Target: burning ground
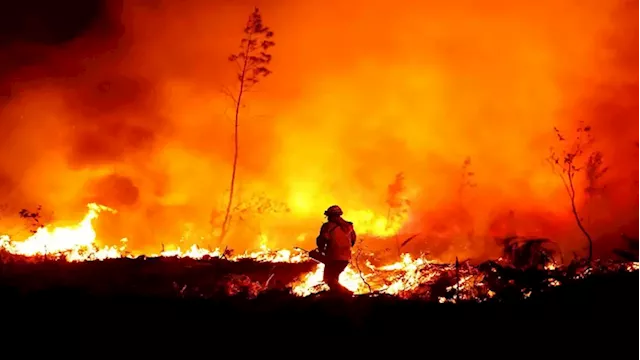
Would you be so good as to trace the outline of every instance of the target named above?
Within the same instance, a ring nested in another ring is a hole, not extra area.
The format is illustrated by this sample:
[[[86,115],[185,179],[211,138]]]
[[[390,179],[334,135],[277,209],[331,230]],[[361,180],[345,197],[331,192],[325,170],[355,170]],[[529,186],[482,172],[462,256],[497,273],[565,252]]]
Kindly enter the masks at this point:
[[[120,247],[97,247],[93,223],[102,211],[116,211],[96,204],[89,204],[87,214],[79,224],[66,227],[41,226],[26,241],[14,242],[7,236],[0,237],[0,245],[2,252],[2,286],[28,293],[58,286],[83,289],[92,293],[113,294],[132,291],[140,295],[155,296],[210,298],[225,296],[239,296],[245,298],[255,298],[267,293],[279,292],[283,295],[306,297],[326,289],[322,281],[323,266],[312,261],[302,249],[271,251],[266,245],[260,250],[235,254],[229,249],[207,250],[194,245],[185,249],[164,250],[156,254],[141,255],[128,252],[124,238]],[[526,299],[567,283],[573,283],[594,275],[638,272],[638,261],[594,263],[576,260],[566,267],[555,263],[552,249],[543,247],[544,240],[526,240],[517,245],[518,239],[511,239],[512,246],[503,259],[472,265],[467,261],[450,264],[441,263],[425,255],[413,258],[410,254],[402,254],[399,261],[392,260],[398,256],[367,251],[361,243],[357,245],[354,258],[340,278],[341,283],[358,295],[380,296],[389,295],[406,299],[420,299],[441,302],[476,302]]]

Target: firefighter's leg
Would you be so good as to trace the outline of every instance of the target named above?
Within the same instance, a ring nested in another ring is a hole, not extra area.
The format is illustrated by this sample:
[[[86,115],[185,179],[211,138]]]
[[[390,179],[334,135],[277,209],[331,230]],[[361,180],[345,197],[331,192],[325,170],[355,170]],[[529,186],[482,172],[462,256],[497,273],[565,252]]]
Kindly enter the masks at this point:
[[[325,265],[323,280],[329,287],[331,291],[344,292],[351,292],[342,286],[339,282],[339,276],[344,270],[348,264],[348,261],[328,261]]]
[[[323,280],[325,284],[327,284],[332,290],[339,282],[339,274],[336,270],[335,262],[333,261],[326,261],[325,264],[323,275]]]
[[[340,261],[335,264],[336,274],[337,272],[336,278],[339,279],[340,274],[345,270],[349,263],[348,261]],[[353,294],[353,292],[348,289],[341,284],[337,280],[336,287],[336,288],[339,292],[349,294]]]

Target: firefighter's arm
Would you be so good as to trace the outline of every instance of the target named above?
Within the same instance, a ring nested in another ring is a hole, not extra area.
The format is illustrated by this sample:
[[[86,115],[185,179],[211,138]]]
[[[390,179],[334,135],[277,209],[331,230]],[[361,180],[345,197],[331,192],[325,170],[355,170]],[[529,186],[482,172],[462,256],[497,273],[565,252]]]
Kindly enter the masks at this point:
[[[316,244],[318,248],[319,251],[322,252],[325,250],[328,240],[328,236],[326,229],[326,224],[323,224],[320,230],[319,234],[316,239]]]

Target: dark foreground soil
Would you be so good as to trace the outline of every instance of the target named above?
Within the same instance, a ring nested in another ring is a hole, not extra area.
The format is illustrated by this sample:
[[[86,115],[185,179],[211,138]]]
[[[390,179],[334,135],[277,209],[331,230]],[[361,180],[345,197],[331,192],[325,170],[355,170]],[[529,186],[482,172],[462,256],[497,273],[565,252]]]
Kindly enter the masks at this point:
[[[415,352],[430,357],[464,358],[463,353],[473,352],[478,357],[534,358],[546,353],[545,358],[638,358],[638,272],[600,275],[562,286],[524,301],[480,303],[442,304],[402,300],[391,297],[370,297],[334,298],[324,295],[297,298],[276,287],[253,299],[223,296],[204,298],[177,295],[170,283],[188,283],[190,278],[212,266],[228,266],[220,264],[182,266],[165,259],[162,266],[131,260],[118,260],[97,266],[62,264],[12,264],[3,268],[0,289],[5,313],[2,319],[3,327],[19,338],[40,339],[64,338],[77,344],[81,338],[103,339],[109,343],[120,342],[133,349],[143,343],[154,343],[153,348],[158,351],[171,344],[199,352],[225,354],[225,349],[233,342],[248,344],[269,341],[270,351],[281,353],[296,343],[310,347],[303,356],[315,353],[311,349],[333,347],[369,352],[373,351]],[[265,282],[270,275],[282,284],[313,268],[313,264],[281,264],[274,271],[273,264],[247,265],[252,277]]]

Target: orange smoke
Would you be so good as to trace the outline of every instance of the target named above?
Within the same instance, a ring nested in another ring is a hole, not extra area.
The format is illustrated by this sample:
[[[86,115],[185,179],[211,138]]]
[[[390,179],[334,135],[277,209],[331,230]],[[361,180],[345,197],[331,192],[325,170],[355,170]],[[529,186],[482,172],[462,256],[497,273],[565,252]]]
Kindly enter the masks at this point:
[[[56,224],[80,222],[89,201],[117,209],[117,214],[103,214],[95,225],[100,242],[114,246],[124,236],[133,250],[157,252],[162,245],[180,241],[204,245],[214,242],[209,234],[222,220],[233,148],[232,103],[224,89],[234,91],[234,68],[225,59],[238,48],[245,20],[255,4],[261,7],[265,23],[275,31],[271,76],[263,80],[248,96],[241,114],[238,189],[229,245],[240,250],[259,247],[267,237],[270,248],[311,247],[325,207],[339,203],[360,234],[403,241],[405,234],[420,234],[409,246],[450,256],[485,256],[495,248],[492,237],[512,232],[524,235],[553,237],[571,250],[582,251],[585,243],[572,221],[565,189],[546,161],[550,146],[559,146],[552,129],[557,126],[570,141],[579,121],[589,123],[608,170],[601,181],[606,187],[597,199],[586,198],[581,190],[578,200],[589,228],[601,244],[618,238],[621,231],[638,230],[638,70],[636,1],[543,1],[527,2],[485,1],[480,9],[474,1],[408,3],[390,8],[388,2],[290,1],[233,2],[194,0],[186,1],[125,1],[106,10],[83,35],[58,46],[13,41],[5,53],[33,59],[28,65],[14,64],[1,78],[7,96],[0,115],[0,194],[6,201],[3,226],[10,228],[19,209],[41,204]],[[403,185],[389,188],[401,172]],[[391,243],[378,239],[381,248]]]

